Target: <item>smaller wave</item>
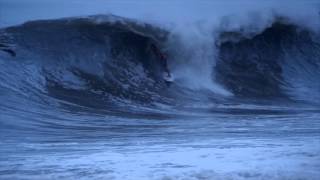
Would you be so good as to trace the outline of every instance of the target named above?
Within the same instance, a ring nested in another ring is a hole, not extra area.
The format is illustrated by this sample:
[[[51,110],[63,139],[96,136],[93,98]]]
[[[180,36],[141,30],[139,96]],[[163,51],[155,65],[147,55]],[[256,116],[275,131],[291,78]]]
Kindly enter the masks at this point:
[[[319,101],[320,84],[315,80],[320,78],[319,70],[320,68],[319,55],[320,51],[319,40],[315,38],[317,34],[305,28],[292,24],[281,21],[277,21],[260,33],[250,36],[241,32],[222,32],[219,46],[219,60],[216,67],[217,73],[217,80],[228,88],[236,95],[244,97],[279,98],[287,98],[305,100]],[[314,98],[307,98],[304,94],[311,93]]]

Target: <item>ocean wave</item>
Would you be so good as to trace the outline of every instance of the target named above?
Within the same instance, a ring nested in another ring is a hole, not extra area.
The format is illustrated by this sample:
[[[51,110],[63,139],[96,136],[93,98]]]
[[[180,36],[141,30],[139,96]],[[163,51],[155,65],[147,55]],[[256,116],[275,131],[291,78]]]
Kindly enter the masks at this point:
[[[163,68],[159,59],[150,48],[151,44],[155,44],[166,51],[172,58],[169,63],[174,67],[178,56],[186,52],[177,52],[178,47],[168,46],[168,38],[172,37],[169,30],[165,30],[158,27],[128,19],[109,15],[99,15],[95,16],[29,22],[19,26],[10,27],[3,30],[2,37],[10,37],[11,42],[14,42],[14,48],[18,56],[9,60],[16,63],[27,64],[35,70],[26,72],[25,76],[7,77],[11,74],[24,72],[24,69],[10,69],[11,63],[2,65],[11,71],[1,71],[3,79],[22,78],[14,81],[21,82],[26,75],[39,79],[27,84],[15,84],[18,86],[38,89],[41,87],[49,96],[64,100],[81,103],[81,98],[90,94],[103,97],[109,101],[120,100],[146,103],[162,101],[164,96],[168,95],[167,89],[170,89],[162,78]],[[303,27],[277,20],[270,26],[249,36],[245,30],[233,31],[221,31],[211,48],[216,48],[218,57],[211,73],[212,80],[220,84],[236,97],[257,98],[268,98],[272,97],[314,101],[318,102],[320,85],[314,81],[319,77],[319,39],[317,34]],[[172,86],[171,89],[184,89],[183,82],[176,81],[179,86]],[[309,98],[303,95],[311,91],[316,98]],[[185,63],[187,67],[193,68],[192,64]],[[3,81],[2,86],[7,86]],[[18,68],[23,68],[21,64]],[[73,94],[76,98],[72,98]]]

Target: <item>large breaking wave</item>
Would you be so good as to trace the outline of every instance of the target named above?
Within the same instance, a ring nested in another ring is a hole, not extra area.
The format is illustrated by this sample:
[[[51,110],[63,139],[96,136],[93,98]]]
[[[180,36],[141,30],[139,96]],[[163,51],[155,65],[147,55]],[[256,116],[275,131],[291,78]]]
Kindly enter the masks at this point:
[[[288,23],[291,21],[278,18],[261,30],[249,33],[246,29],[212,32],[212,40],[208,46],[202,46],[197,49],[186,48],[181,40],[167,30],[152,25],[114,16],[99,15],[79,18],[70,18],[29,22],[19,26],[11,27],[2,30],[2,44],[11,44],[16,52],[18,57],[10,57],[4,51],[1,55],[1,88],[3,92],[11,91],[26,96],[41,99],[46,96],[69,103],[103,109],[107,106],[111,107],[121,103],[147,105],[158,103],[172,104],[177,103],[177,99],[191,99],[190,94],[202,95],[214,97],[228,97],[248,99],[257,98],[266,99],[279,98],[283,99],[319,103],[320,95],[319,70],[320,66],[319,57],[320,49],[318,33],[296,24]],[[169,55],[169,66],[176,78],[176,82],[171,85],[166,84],[162,77],[163,68],[159,59],[150,49],[150,44],[155,44]],[[199,86],[199,83],[214,84],[215,86]],[[203,74],[210,78],[204,81]],[[199,63],[193,60],[199,58]],[[207,63],[200,60],[202,57]]]

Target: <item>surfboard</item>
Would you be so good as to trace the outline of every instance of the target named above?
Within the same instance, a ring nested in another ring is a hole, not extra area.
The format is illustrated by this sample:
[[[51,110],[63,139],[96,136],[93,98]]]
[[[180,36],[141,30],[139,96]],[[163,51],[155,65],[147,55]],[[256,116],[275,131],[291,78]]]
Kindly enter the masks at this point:
[[[168,73],[163,73],[163,79],[167,82],[173,82],[174,80],[174,78],[172,74],[170,72],[170,75],[166,74]]]

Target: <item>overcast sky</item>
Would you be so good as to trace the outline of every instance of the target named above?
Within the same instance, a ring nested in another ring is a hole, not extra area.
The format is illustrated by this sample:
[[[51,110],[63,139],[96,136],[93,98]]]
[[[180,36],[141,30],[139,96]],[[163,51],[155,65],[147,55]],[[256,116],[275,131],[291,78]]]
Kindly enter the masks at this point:
[[[272,9],[276,9],[279,11],[288,11],[285,13],[294,14],[297,16],[306,16],[306,14],[314,13],[315,9],[319,9],[319,5],[318,0],[283,0],[279,2],[279,0],[255,0],[234,0],[230,1],[224,0],[203,1],[189,0],[164,0],[162,1],[150,0],[67,0],[0,0],[0,27],[18,24],[29,20],[40,19],[45,19],[65,17],[86,15],[114,13],[112,14],[138,19],[142,19],[146,21],[165,22],[172,23],[205,20],[219,18],[222,16],[230,14],[239,14],[250,11],[266,11]]]

